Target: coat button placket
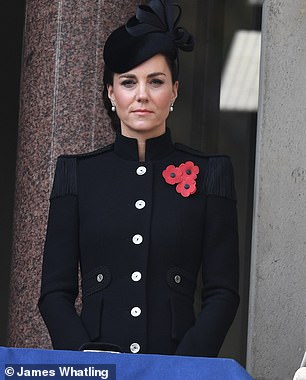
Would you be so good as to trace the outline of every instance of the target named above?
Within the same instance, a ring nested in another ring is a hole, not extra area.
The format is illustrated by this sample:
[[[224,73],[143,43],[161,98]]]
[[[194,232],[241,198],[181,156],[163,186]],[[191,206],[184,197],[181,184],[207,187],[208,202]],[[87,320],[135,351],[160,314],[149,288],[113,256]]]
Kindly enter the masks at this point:
[[[131,337],[130,352],[135,353],[140,352],[143,338],[141,340],[138,336],[139,332],[142,336],[141,330],[143,329],[140,326],[142,325],[143,321],[139,319],[142,313],[142,309],[140,305],[138,306],[131,305],[130,312],[130,317],[136,322],[135,329],[135,335]],[[141,303],[144,284],[142,282],[142,274],[141,269],[143,264],[141,264],[144,259],[145,261],[145,256],[141,255],[139,258],[139,266],[132,273],[130,279],[134,284],[136,293],[135,294],[137,303]],[[135,198],[134,205],[134,209],[136,213],[137,225],[140,220],[139,226],[144,226],[142,221],[145,216],[143,213],[147,205],[146,201],[143,197]],[[148,171],[147,166],[141,165],[136,168],[135,172],[138,178],[139,189],[141,194],[143,188],[145,189],[146,182],[148,175]],[[138,246],[137,250],[141,249],[145,251],[145,236],[137,231],[134,232],[138,232],[132,236],[132,242],[135,247]],[[133,302],[133,299],[130,300]]]

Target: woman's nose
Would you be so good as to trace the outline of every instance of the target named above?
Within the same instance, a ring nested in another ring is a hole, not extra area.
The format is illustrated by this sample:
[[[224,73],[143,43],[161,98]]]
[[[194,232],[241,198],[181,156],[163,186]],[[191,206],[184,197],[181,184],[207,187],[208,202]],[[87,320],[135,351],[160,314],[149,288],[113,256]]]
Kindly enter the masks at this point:
[[[138,102],[144,102],[148,101],[148,97],[147,88],[146,84],[139,83],[137,90],[136,98]]]

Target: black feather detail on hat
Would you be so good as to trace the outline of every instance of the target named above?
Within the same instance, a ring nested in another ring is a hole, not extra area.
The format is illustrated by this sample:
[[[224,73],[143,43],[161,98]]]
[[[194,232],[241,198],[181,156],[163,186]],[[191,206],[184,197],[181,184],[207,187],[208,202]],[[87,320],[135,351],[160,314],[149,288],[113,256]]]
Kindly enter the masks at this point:
[[[171,0],[150,0],[147,5],[141,5],[137,7],[136,15],[129,20],[125,26],[121,26],[112,33],[107,40],[104,49],[104,59],[105,63],[111,71],[118,73],[126,72],[157,54],[164,54],[174,60],[178,57],[178,49],[185,51],[192,51],[194,47],[194,41],[193,36],[182,27],[178,26],[181,15],[181,8]],[[175,9],[178,13],[175,18],[174,14]]]
[[[186,51],[192,51],[194,47],[194,40],[191,34],[186,31],[183,27],[177,27],[181,16],[181,9],[179,5],[174,3],[170,0],[151,0],[148,5],[140,5],[136,12],[136,16],[132,17],[126,24],[126,28],[129,34],[136,37],[149,33],[156,32],[166,33],[170,37],[177,48]],[[176,8],[179,12],[176,18],[174,16],[174,8]]]

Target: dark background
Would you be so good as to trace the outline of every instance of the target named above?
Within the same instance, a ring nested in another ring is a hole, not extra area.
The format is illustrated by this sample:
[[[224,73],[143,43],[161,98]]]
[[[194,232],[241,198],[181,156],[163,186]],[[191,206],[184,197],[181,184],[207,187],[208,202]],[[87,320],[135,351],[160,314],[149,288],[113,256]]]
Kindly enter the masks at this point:
[[[22,50],[22,40],[25,10],[25,0],[11,0],[1,2],[0,9],[0,23],[1,49],[0,72],[0,114],[1,118],[0,137],[0,174],[1,178],[0,183],[0,268],[6,268],[0,272],[0,345],[5,345],[6,339],[7,312],[8,308],[9,269],[12,241],[13,204],[15,181],[16,152],[17,148],[18,117],[19,101],[20,74]]]

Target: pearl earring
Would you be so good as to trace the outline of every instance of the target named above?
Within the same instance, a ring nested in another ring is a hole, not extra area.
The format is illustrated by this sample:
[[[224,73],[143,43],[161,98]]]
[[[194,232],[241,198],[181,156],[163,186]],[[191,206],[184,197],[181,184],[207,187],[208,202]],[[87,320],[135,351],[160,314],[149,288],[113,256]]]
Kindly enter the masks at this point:
[[[116,107],[113,103],[111,108],[112,112],[115,112],[116,111]]]
[[[173,112],[174,108],[174,104],[172,103],[170,107],[170,112]]]

